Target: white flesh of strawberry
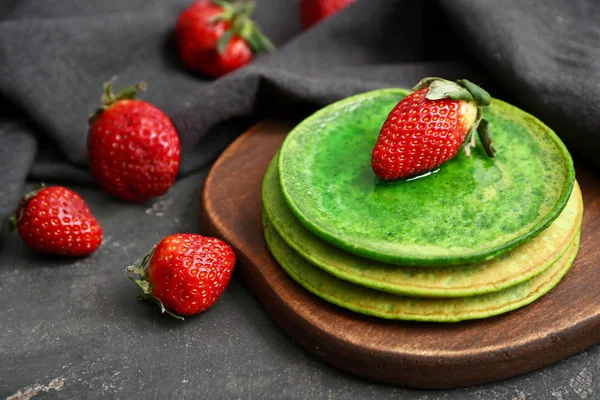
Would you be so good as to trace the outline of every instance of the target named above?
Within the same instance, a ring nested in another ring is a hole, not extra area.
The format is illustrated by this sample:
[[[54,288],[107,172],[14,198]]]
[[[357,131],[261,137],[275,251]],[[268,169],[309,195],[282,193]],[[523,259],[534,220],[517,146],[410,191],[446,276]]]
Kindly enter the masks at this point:
[[[476,121],[478,108],[476,103],[473,101],[469,102],[462,100],[459,105],[459,114],[464,124],[467,128],[467,132],[469,132],[473,126]]]
[[[466,140],[469,133],[477,121],[478,108],[477,104],[473,101],[468,102],[466,101],[460,101],[459,110],[459,114],[462,121],[467,128],[465,134],[465,138]],[[471,157],[471,148],[474,148],[476,146],[475,139],[476,134],[472,134],[468,142],[464,148],[466,153],[467,157]]]

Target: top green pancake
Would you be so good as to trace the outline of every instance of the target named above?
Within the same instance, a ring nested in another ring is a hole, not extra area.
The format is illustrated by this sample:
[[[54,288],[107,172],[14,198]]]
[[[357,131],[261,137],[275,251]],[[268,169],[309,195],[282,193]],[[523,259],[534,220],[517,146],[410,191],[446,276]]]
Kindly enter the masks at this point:
[[[401,89],[385,89],[354,96],[325,107],[302,122],[289,133],[281,148],[278,165],[282,193],[290,209],[307,228],[326,241],[356,255],[388,263],[419,266],[441,266],[484,261],[510,250],[533,237],[550,224],[564,208],[572,190],[575,175],[572,160],[563,143],[549,128],[531,115],[496,99],[485,110],[484,116],[490,123],[497,153],[494,159],[487,158],[479,144],[469,159],[462,151],[434,173],[413,180],[386,182],[376,177],[371,168],[371,153],[382,125],[392,108],[409,92]]]

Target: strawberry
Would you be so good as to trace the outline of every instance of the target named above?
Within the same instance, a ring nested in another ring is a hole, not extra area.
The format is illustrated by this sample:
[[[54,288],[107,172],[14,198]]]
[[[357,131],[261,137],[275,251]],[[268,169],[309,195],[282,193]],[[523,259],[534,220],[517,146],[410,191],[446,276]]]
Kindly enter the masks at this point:
[[[254,2],[241,2],[233,3],[222,0],[197,0],[188,8],[181,13],[176,24],[176,34],[179,55],[184,64],[191,70],[202,73],[213,78],[219,77],[250,63],[255,55],[264,50],[270,50],[274,47],[267,37],[262,34],[257,26],[250,18],[254,8]]]
[[[299,7],[302,25],[305,29],[337,12],[355,2],[357,0],[300,0]]]
[[[487,120],[482,119],[483,107],[490,104],[491,98],[487,92],[469,81],[464,79],[453,82],[438,78],[425,78],[414,88],[412,92],[393,108],[383,125],[372,153],[372,169],[378,177],[388,180],[410,177],[421,174],[436,168],[454,157],[465,141],[467,157],[471,155],[470,149],[475,146],[475,132],[477,132],[487,155],[494,158],[494,150]]]
[[[140,266],[131,266],[126,269],[135,275],[131,279],[135,281],[143,291],[142,298],[154,300],[158,304],[162,311],[179,318],[196,314],[207,310],[218,300],[230,281],[236,258],[234,253],[230,246],[218,239],[194,234],[176,234],[164,238],[158,244],[143,260]]]
[[[161,110],[149,103],[134,99],[137,91],[145,89],[145,84],[141,83],[136,86],[123,89],[114,95],[109,81],[104,85],[104,93],[102,97],[102,105],[89,119],[90,127],[88,138],[88,156],[91,173],[102,189],[111,194],[124,200],[134,202],[141,202],[165,194],[175,181],[178,172],[180,160],[180,146],[178,134],[170,120]]]
[[[58,186],[45,187],[40,185],[22,199],[14,216],[9,219],[8,226],[9,231],[17,230],[23,242],[31,248],[42,253],[70,256],[80,256],[87,255],[95,251],[100,245],[102,241],[102,230],[99,224],[90,211],[84,200],[76,193],[64,187]]]

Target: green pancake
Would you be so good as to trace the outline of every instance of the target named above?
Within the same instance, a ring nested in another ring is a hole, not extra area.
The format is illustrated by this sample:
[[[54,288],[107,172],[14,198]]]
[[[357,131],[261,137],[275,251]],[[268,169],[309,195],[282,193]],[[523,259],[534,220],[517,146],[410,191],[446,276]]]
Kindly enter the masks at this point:
[[[564,210],[554,222],[538,236],[510,252],[487,262],[460,266],[434,268],[404,267],[385,264],[353,255],[329,244],[313,234],[300,223],[288,209],[280,190],[275,157],[267,170],[263,183],[263,202],[264,210],[273,227],[286,243],[302,257],[310,263],[339,278],[360,285],[382,291],[409,296],[426,297],[461,297],[496,292],[529,279],[551,266],[569,247],[580,228],[583,214],[583,204],[579,187],[576,183],[571,197]]]
[[[437,322],[456,322],[464,320],[485,318],[517,309],[534,301],[552,289],[566,273],[572,264],[579,248],[579,233],[564,255],[545,271],[531,279],[501,291],[484,295],[459,298],[437,299],[400,296],[378,291],[353,284],[339,279],[311,265],[290,248],[274,229],[264,214],[263,221],[265,228],[265,238],[272,254],[281,266],[295,281],[314,294],[329,302],[356,312],[386,319],[390,319]]]
[[[418,266],[443,266],[478,262],[491,259],[518,246],[538,234],[555,219],[566,205],[574,183],[574,172],[572,160],[564,145],[550,129],[531,115],[496,99],[485,110],[484,117],[490,122],[497,154],[494,159],[487,158],[479,144],[471,158],[467,158],[464,151],[442,166],[437,173],[408,181],[385,182],[376,178],[371,168],[371,153],[382,125],[390,111],[408,92],[400,89],[386,89],[366,93],[345,99],[324,108],[302,122],[289,133],[281,148],[278,165],[282,193],[290,209],[307,228],[324,240],[353,254],[388,263]]]

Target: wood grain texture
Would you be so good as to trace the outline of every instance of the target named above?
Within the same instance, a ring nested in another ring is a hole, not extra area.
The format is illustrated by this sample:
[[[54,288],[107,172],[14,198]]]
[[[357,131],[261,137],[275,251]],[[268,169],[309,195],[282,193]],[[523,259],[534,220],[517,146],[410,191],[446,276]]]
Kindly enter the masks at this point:
[[[236,140],[215,163],[205,182],[201,202],[202,222],[206,232],[224,239],[234,247],[238,257],[237,270],[277,324],[298,343],[310,352],[347,372],[383,382],[418,388],[453,388],[503,379],[530,371],[572,355],[600,341],[600,251],[596,243],[600,230],[600,180],[585,169],[577,168],[577,178],[582,188],[585,208],[580,252],[571,270],[559,285],[543,298],[524,308],[504,315],[483,320],[446,324],[388,321],[361,315],[330,304],[311,294],[286,275],[270,254],[263,238],[261,222],[261,182],[268,164],[294,123],[269,120],[256,126]]]

